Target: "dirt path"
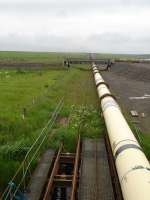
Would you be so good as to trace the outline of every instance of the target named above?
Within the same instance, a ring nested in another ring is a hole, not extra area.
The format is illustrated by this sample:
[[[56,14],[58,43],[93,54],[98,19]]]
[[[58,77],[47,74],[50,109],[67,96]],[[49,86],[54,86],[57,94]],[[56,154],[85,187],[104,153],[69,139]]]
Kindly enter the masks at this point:
[[[106,82],[108,82],[110,86],[111,91],[118,97],[118,101],[124,112],[130,116],[130,112],[131,110],[135,110],[139,113],[139,117],[135,118],[131,117],[133,121],[139,121],[137,125],[142,131],[144,133],[150,134],[150,95],[150,82],[150,65],[148,64],[142,64],[116,63],[111,69],[111,71],[107,72],[102,72],[102,75]],[[144,98],[144,95],[148,95],[146,96]],[[141,98],[136,98],[139,97]]]

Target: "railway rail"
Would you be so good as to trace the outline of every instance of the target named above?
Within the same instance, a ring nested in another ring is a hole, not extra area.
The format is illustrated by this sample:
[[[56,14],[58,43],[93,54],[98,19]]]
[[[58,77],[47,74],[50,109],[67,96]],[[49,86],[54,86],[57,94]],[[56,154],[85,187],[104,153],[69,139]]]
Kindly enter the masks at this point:
[[[64,153],[64,147],[62,142],[59,148],[55,155],[53,152],[53,161],[51,165],[49,165],[49,172],[47,176],[39,169],[37,178],[33,177],[33,182],[35,182],[31,188],[28,195],[27,192],[23,199],[27,200],[65,200],[98,200],[96,199],[105,200],[123,200],[119,182],[116,170],[112,152],[107,133],[106,132],[105,138],[97,139],[83,139],[82,142],[79,135],[78,139],[75,153]],[[9,196],[6,200],[15,200],[15,196]],[[43,183],[43,177],[46,181]],[[45,166],[45,162],[41,165]],[[42,167],[41,169],[46,169]],[[43,187],[41,190],[41,186]]]
[[[40,199],[47,200],[85,200],[83,199],[90,200],[92,199],[97,200],[97,199],[104,200],[123,200],[121,191],[118,179],[112,154],[110,144],[107,137],[99,139],[83,139],[82,142],[79,135],[78,139],[75,153],[64,153],[63,142],[60,146],[57,152],[54,157],[53,165],[46,180],[47,180],[41,194]]]
[[[63,144],[61,144],[59,149],[56,155],[52,171],[51,172],[50,176],[48,179],[48,183],[47,183],[45,191],[44,191],[42,199],[47,200],[51,199],[52,200],[56,199],[59,200],[73,200],[77,199],[77,187],[78,183],[80,156],[80,136],[79,136],[75,153],[63,153]]]
[[[111,148],[107,134],[105,134],[106,136],[105,142],[103,141],[93,139],[89,142],[81,141],[80,136],[78,138],[76,149],[75,153],[64,153],[64,148],[62,142],[56,154],[53,150],[47,152],[45,159],[41,164],[42,168],[39,167],[36,174],[33,178],[31,190],[23,193],[23,199],[38,200],[42,199],[45,200],[92,200],[90,199],[98,200],[96,199],[105,200],[123,200],[119,182],[112,153]],[[9,189],[9,195],[2,199],[11,200],[15,200],[16,196]],[[44,170],[48,172],[41,172],[41,170]],[[92,146],[89,149],[89,143]],[[47,158],[47,156],[51,156],[51,158]],[[45,174],[49,174],[48,176]]]

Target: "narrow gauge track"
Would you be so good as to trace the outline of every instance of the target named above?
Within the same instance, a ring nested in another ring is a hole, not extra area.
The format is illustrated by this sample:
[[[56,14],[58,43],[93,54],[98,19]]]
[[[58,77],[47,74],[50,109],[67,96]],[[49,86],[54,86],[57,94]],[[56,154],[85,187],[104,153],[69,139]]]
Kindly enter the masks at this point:
[[[79,136],[76,148],[76,152],[74,153],[63,153],[63,144],[61,144],[59,149],[56,155],[52,171],[48,180],[48,182],[45,188],[46,188],[43,195],[42,199],[47,200],[73,200],[77,199],[76,195],[77,195],[76,189],[77,191],[78,177],[79,168],[80,158],[80,136]]]
[[[85,139],[81,142],[80,136],[78,140],[75,153],[63,153],[63,144],[61,144],[55,156],[53,166],[51,170],[50,174],[43,190],[43,195],[42,193],[41,199],[48,200],[85,200],[83,199],[90,200],[98,200],[96,199],[105,200],[123,200],[121,191],[120,186],[117,175],[109,141],[106,133],[105,139]]]
[[[33,184],[29,190],[29,194],[27,193],[25,199],[36,200],[86,200],[123,200],[119,183],[115,167],[113,156],[110,145],[107,133],[105,135],[106,139],[102,138],[98,139],[92,139],[84,138],[81,143],[80,135],[78,139],[75,153],[64,153],[63,143],[61,144],[57,152],[51,155],[51,164],[49,164],[49,169],[45,166],[49,158],[46,155],[47,161],[40,162],[40,166],[37,166],[38,170],[35,177],[33,175],[31,183]],[[17,199],[10,196],[10,199],[8,196],[7,200]],[[48,170],[50,175],[45,175],[45,173],[48,174]],[[46,167],[48,169],[45,171]],[[47,155],[50,156],[50,154]]]

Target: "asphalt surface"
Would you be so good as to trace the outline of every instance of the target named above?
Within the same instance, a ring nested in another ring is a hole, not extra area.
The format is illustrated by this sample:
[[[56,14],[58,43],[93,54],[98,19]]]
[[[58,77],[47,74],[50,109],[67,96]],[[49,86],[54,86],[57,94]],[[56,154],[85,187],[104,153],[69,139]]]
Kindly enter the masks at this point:
[[[116,63],[111,67],[110,71],[105,71],[101,72],[102,75],[105,81],[109,84],[111,92],[117,97],[119,105],[120,105],[126,117],[130,119],[137,127],[141,129],[142,132],[146,134],[150,134],[150,80],[150,64],[132,63]],[[139,117],[132,117],[130,113],[131,110],[135,110],[139,113]]]

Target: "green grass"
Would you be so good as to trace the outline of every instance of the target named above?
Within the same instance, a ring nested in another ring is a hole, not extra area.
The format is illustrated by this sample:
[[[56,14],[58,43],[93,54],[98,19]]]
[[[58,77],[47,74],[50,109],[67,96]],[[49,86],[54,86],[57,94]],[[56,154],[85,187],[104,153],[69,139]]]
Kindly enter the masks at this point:
[[[140,145],[142,147],[145,154],[148,160],[150,160],[150,135],[149,137],[148,133],[144,133],[132,122],[133,120],[127,111],[126,111],[124,106],[122,105],[123,114],[125,117],[131,129]]]
[[[69,107],[73,105],[92,105],[95,107],[98,105],[97,100],[97,96],[94,84],[92,79],[92,73],[89,71],[84,71],[74,68],[70,70],[58,70],[35,71],[27,71],[24,73],[19,73],[16,71],[9,71],[7,74],[4,69],[0,75],[1,84],[0,87],[1,92],[0,101],[0,133],[0,143],[6,144],[7,143],[15,140],[23,135],[31,135],[31,132],[36,130],[36,127],[42,127],[50,115],[54,107],[61,97],[65,96],[65,110],[69,110]],[[25,110],[25,121],[22,117],[24,108]]]
[[[36,63],[55,64],[62,64],[62,63],[64,59],[69,57],[74,58],[79,58],[84,59],[89,58],[89,54],[87,53],[64,53],[46,52],[24,52],[6,51],[0,51],[0,63],[4,63],[8,64],[15,63]],[[133,60],[142,58],[143,59],[150,58],[150,55],[146,55],[122,54],[106,54],[96,53],[95,56],[95,58],[102,59],[120,59]]]
[[[67,126],[62,126],[58,121],[54,127],[55,133],[51,140],[47,141],[46,147],[57,148],[63,140],[66,151],[74,151],[78,133],[78,128],[82,120],[82,125],[80,128],[81,137],[99,137],[102,135],[104,127],[103,120],[100,120],[98,109],[98,99],[92,74],[88,66],[83,66],[79,68],[79,66],[73,66],[70,70],[65,69],[59,70],[26,71],[10,70],[12,71],[1,70],[0,77],[0,89],[1,93],[0,98],[0,164],[0,172],[1,176],[0,183],[0,187],[3,188],[8,183],[9,179],[14,173],[27,151],[50,117],[58,101],[64,96],[64,107],[59,116],[59,118],[70,118],[69,122]],[[25,119],[22,118],[23,110],[25,110]],[[21,153],[16,150],[21,146]]]
[[[135,135],[139,143],[143,149],[144,152],[148,159],[149,161],[150,159],[150,136],[147,134],[143,133],[138,129],[140,128],[138,128],[134,125],[132,124],[134,123],[129,122],[130,126],[133,131],[133,132]]]
[[[150,136],[148,135],[142,134],[140,135],[141,141],[141,146],[142,146],[145,153],[148,159],[150,160]]]
[[[48,120],[60,99],[64,96],[64,106],[59,116],[60,119],[69,118],[69,122],[67,126],[62,125],[58,120],[54,127],[55,135],[46,142],[45,148],[58,148],[62,140],[64,142],[65,150],[74,152],[78,134],[78,129],[80,126],[80,133],[82,138],[85,137],[96,138],[101,136],[104,131],[104,122],[99,113],[99,103],[93,77],[89,66],[82,65],[72,65],[69,70],[62,68],[58,70],[51,69],[35,70],[8,70],[0,69],[0,89],[1,93],[0,98],[0,164],[0,172],[1,176],[0,181],[0,191],[6,186],[10,178],[14,173],[18,167],[21,161],[24,157],[27,151],[37,137]],[[67,57],[74,57],[87,58],[89,54],[47,53],[11,52],[0,52],[0,63],[26,63],[24,62],[33,63],[62,63],[63,59]],[[142,144],[147,156],[150,156],[150,138],[146,136],[142,135]],[[98,54],[98,58],[111,58],[112,55],[106,55]],[[21,151],[17,151],[19,147],[21,147]],[[25,118],[22,116],[25,111]]]
[[[62,60],[69,57],[76,58],[87,58],[88,56],[88,54],[84,53],[61,53],[49,52],[51,53],[45,52],[17,52],[9,51],[11,52],[4,51],[0,51],[0,63],[34,63],[50,63],[52,64],[57,63],[61,63],[64,61]]]

